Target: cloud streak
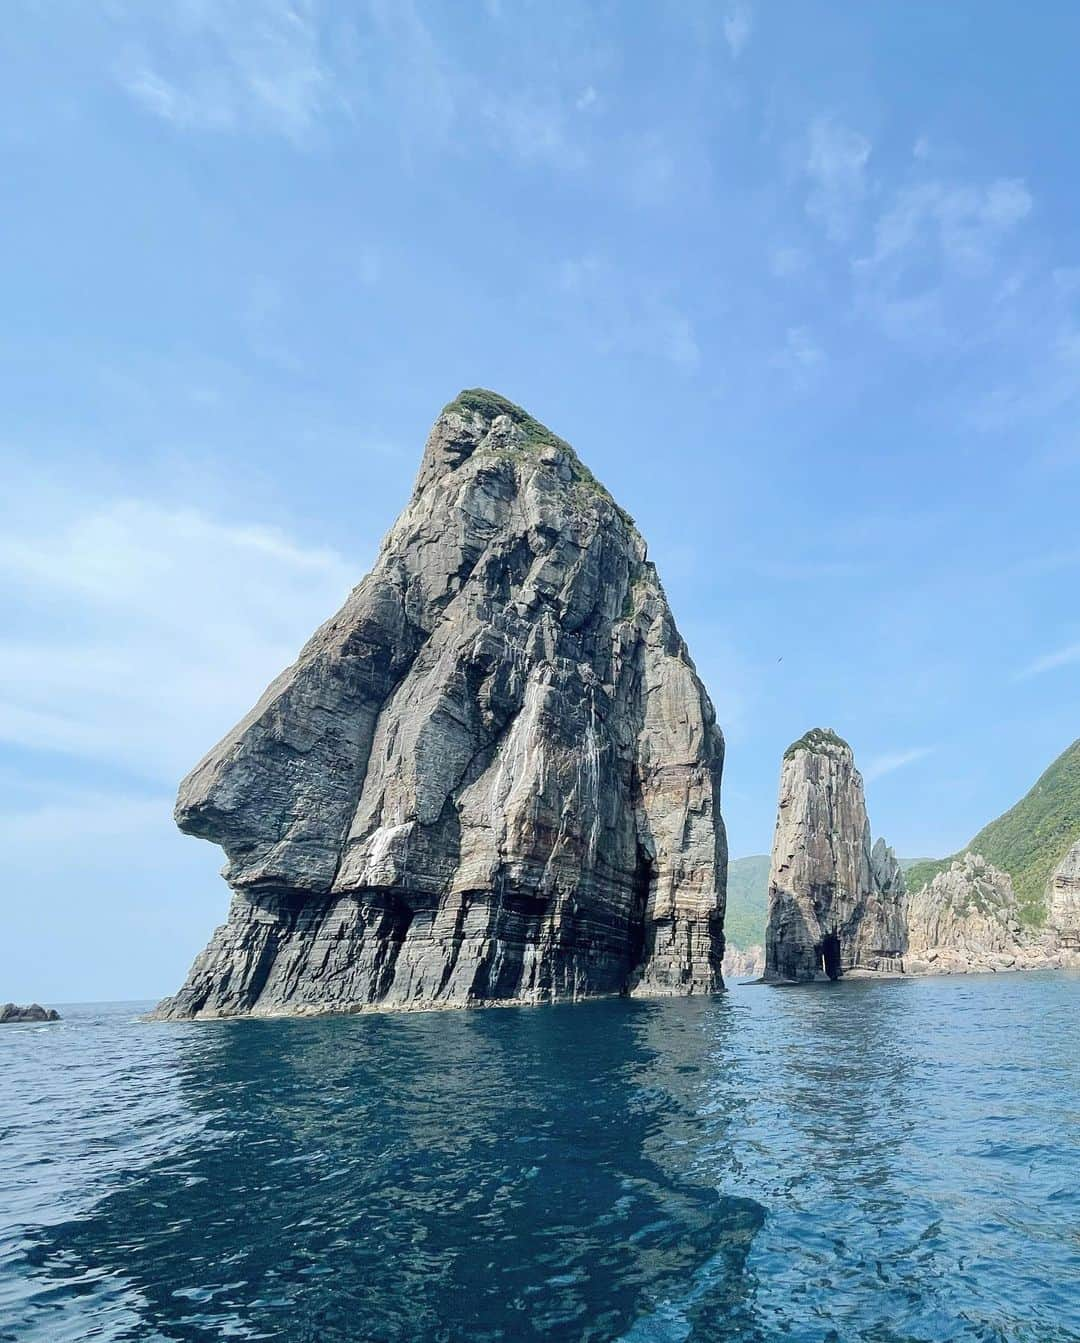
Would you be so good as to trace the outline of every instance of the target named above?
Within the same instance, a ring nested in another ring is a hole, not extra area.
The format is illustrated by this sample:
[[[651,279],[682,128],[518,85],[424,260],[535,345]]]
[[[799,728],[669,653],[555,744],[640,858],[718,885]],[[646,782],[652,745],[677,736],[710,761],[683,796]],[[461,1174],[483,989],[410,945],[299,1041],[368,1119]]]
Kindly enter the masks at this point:
[[[1077,642],[1035,659],[1017,673],[1014,680],[1026,680],[1068,666],[1080,663],[1080,642]]]
[[[733,59],[738,59],[750,39],[753,25],[751,9],[745,4],[736,4],[727,13],[722,22],[724,37]]]
[[[318,124],[331,112],[344,110],[345,99],[333,67],[324,54],[319,26],[313,7],[302,0],[255,0],[245,5],[225,0],[213,5],[162,5],[149,11],[127,11],[126,19],[143,18],[116,72],[117,83],[142,109],[179,129],[221,132],[259,131],[279,134],[298,145],[307,142]]]
[[[72,499],[52,499],[47,512],[10,520],[0,545],[0,582],[11,593],[5,623],[12,632],[0,639],[0,740],[30,751],[66,754],[169,787],[239,717],[273,676],[292,661],[311,630],[339,606],[360,569],[331,550],[303,546],[275,529],[253,524],[222,522],[198,512],[143,500],[112,500],[88,505]]]
[[[828,117],[820,117],[811,125],[805,167],[810,186],[805,205],[807,215],[822,225],[828,238],[836,243],[846,241],[853,233],[867,193],[866,171],[872,148],[870,139]]]
[[[870,761],[863,773],[866,781],[870,782],[906,767],[932,754],[936,748],[932,747],[920,747],[901,751],[881,754]]]

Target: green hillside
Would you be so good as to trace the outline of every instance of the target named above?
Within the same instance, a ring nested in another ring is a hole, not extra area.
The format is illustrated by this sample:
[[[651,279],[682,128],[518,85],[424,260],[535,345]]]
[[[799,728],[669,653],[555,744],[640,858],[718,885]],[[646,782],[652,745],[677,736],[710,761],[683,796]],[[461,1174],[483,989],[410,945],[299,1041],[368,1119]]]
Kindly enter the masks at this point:
[[[1021,917],[1028,925],[1037,926],[1045,920],[1045,891],[1050,876],[1080,832],[1080,738],[1055,760],[1030,790],[1015,806],[982,829],[964,849],[981,854],[991,863],[1010,874],[1021,908]],[[907,873],[908,889],[917,890],[951,863],[955,856],[941,860],[916,863]]]
[[[767,911],[768,877],[770,861],[768,855],[755,855],[731,861],[728,871],[727,908],[725,919],[725,936],[728,944],[742,950],[755,945],[763,945]]]

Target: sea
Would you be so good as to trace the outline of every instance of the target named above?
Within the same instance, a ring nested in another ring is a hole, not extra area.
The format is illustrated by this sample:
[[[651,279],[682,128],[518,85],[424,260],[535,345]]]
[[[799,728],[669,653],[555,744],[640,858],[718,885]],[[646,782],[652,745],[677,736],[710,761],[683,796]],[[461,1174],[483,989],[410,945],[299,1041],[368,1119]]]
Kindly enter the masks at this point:
[[[1080,975],[1046,972],[772,988],[736,985],[714,999],[588,1002],[576,1005],[201,1023],[145,1023],[139,1002],[62,1006],[62,1023],[0,1027],[0,1339],[29,1343],[82,1343],[86,1340],[286,1340],[290,1343],[581,1340],[628,1343],[852,1343],[1065,1343],[1080,1340]]]

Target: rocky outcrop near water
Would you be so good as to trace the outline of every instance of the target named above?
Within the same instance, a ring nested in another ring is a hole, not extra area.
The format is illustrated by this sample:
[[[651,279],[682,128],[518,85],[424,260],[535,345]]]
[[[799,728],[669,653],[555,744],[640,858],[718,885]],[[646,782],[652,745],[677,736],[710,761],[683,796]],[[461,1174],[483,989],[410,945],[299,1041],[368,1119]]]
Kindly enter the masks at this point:
[[[60,1015],[55,1009],[47,1009],[36,1003],[25,1006],[20,1006],[9,1002],[0,1007],[0,1024],[35,1023],[53,1022],[61,1020]]]
[[[1051,877],[1047,894],[1048,924],[1055,932],[1063,948],[1080,953],[1080,838],[1069,850],[1062,862]]]
[[[763,975],[765,963],[765,954],[763,945],[755,945],[742,949],[730,945],[725,947],[722,965],[722,971],[725,982],[736,980],[757,980]]]
[[[987,862],[981,855],[967,852],[920,890],[911,894],[908,903],[909,954],[905,967],[909,973],[956,973],[979,969],[1003,969],[1013,967],[1024,950],[1025,936],[1019,917],[1019,908],[1010,876]]]
[[[786,750],[782,766],[778,813],[770,866],[764,978],[771,982],[805,982],[835,978],[852,973],[900,973],[907,944],[904,879],[893,851],[880,839],[872,846],[861,775],[857,771],[850,746],[829,729],[814,729]]]
[[[905,972],[915,975],[997,972],[1009,970],[1060,968],[1073,962],[1068,947],[1053,928],[1040,931],[1023,926],[1022,909],[1009,874],[989,863],[982,855],[968,851],[918,891],[911,894],[908,901],[909,954],[904,963]]]
[[[720,808],[723,738],[636,526],[564,442],[519,408],[490,392],[472,391],[445,407],[429,436],[411,500],[384,541],[374,568],[241,722],[200,762],[180,787],[175,818],[182,829],[224,848],[231,912],[160,1017],[202,1017],[565,999],[625,992],[660,995],[712,992],[721,985],[726,847]]]

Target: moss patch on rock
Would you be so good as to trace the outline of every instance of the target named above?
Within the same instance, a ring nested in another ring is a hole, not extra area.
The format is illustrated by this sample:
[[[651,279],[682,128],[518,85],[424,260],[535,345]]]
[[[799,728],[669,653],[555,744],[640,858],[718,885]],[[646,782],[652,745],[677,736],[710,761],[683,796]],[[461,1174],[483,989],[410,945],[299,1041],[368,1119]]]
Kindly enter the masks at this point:
[[[784,760],[791,758],[801,749],[820,754],[827,754],[837,748],[850,751],[850,745],[831,729],[814,728],[810,730],[788,747],[784,753]]]
[[[505,414],[522,431],[524,447],[535,449],[552,446],[566,455],[576,490],[586,501],[591,497],[600,497],[609,503],[630,530],[636,531],[636,525],[632,516],[616,502],[608,490],[579,458],[573,447],[517,404],[489,389],[473,388],[464,390],[445,406],[442,413],[475,413],[490,421]]]

